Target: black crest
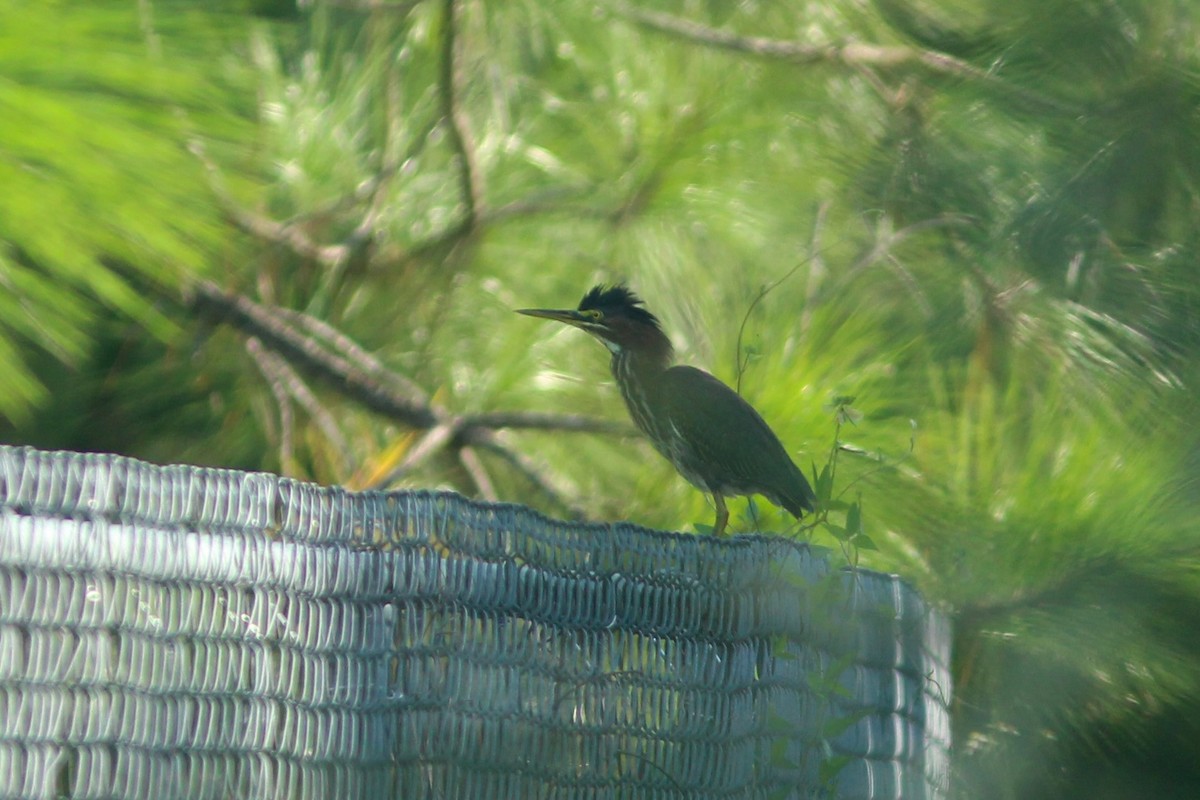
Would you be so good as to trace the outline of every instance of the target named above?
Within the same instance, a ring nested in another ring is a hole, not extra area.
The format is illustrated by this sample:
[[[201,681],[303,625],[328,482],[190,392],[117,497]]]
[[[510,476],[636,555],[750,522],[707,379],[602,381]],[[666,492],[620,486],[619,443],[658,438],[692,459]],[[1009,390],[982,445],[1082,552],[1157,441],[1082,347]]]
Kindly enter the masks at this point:
[[[643,301],[623,283],[608,287],[596,285],[582,298],[578,307],[580,311],[595,309],[602,311],[606,315],[622,315],[633,320],[649,324],[661,330],[660,322],[655,315],[645,309]]]

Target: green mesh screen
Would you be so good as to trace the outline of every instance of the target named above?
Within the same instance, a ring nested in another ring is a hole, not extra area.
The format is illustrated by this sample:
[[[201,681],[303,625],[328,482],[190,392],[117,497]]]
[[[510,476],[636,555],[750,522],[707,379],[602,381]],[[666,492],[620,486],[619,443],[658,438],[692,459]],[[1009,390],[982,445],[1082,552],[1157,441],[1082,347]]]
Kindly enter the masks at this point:
[[[721,540],[614,525],[567,524],[517,506],[474,503],[448,492],[351,493],[261,474],[148,464],[123,458],[0,447],[0,798],[544,798],[690,800],[709,798],[935,798],[943,795],[948,772],[948,625],[896,576],[839,570],[803,546],[774,538],[744,536]]]

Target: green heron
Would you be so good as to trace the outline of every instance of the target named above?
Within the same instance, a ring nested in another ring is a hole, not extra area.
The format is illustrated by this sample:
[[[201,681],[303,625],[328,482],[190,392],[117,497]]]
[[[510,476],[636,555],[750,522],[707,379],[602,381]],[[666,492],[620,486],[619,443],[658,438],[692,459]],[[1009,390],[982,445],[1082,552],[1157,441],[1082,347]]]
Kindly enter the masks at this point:
[[[611,369],[635,424],[690,483],[713,496],[716,508],[715,536],[724,533],[730,515],[724,497],[760,494],[798,518],[814,508],[815,494],[807,480],[763,418],[736,392],[707,372],[688,366],[671,366],[673,348],[658,320],[626,285],[593,287],[583,298],[576,309],[520,309],[521,314],[555,320],[577,327],[598,338],[611,352]]]

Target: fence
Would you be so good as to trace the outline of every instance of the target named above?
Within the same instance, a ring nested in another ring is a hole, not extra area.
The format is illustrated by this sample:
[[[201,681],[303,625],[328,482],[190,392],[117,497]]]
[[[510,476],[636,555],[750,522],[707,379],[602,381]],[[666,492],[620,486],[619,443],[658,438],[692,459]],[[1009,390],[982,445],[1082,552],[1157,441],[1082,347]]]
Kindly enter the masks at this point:
[[[742,536],[722,540],[615,525],[569,524],[518,506],[474,503],[448,492],[352,493],[257,473],[153,465],[120,457],[0,447],[0,798],[542,798],[692,800],[747,798],[938,798],[944,795],[948,769],[948,624],[896,576],[837,569],[807,547],[776,538]]]

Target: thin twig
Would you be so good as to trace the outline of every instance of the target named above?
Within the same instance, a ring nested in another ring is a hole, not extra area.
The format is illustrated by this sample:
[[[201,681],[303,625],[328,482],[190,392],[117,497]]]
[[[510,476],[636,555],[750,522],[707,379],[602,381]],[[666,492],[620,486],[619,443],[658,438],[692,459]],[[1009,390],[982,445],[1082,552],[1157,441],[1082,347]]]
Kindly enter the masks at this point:
[[[826,220],[831,203],[826,200],[819,204],[816,211],[810,243],[810,262],[804,307],[801,311],[799,326],[801,339],[806,339],[810,328],[816,295],[827,271],[824,259],[822,239]]]
[[[237,227],[257,238],[283,247],[304,259],[315,261],[329,268],[338,268],[349,259],[352,249],[348,244],[323,245],[315,242],[302,230],[297,226],[280,222],[238,207],[230,198],[221,197],[226,213]]]
[[[446,420],[430,428],[414,447],[410,449],[401,463],[367,488],[372,489],[383,488],[396,482],[407,473],[418,466],[434,454],[444,449],[456,438],[460,431],[458,420]]]
[[[320,401],[307,384],[285,359],[265,350],[263,354],[269,356],[279,379],[287,390],[291,398],[307,411],[310,417],[322,431],[325,436],[340,454],[343,467],[348,467],[352,450],[333,415]]]
[[[275,398],[279,412],[280,432],[280,463],[284,470],[289,470],[294,461],[294,450],[292,434],[294,423],[290,398],[284,386],[284,382],[279,373],[279,366],[282,361],[270,351],[264,347],[258,338],[253,336],[246,339],[245,348],[259,368]]]
[[[907,287],[914,298],[922,314],[927,318],[931,318],[934,314],[934,308],[918,280],[908,268],[904,266],[894,254],[889,254],[884,260],[885,265],[890,267],[898,276],[901,282]]]
[[[899,46],[885,46],[851,42],[843,45],[819,44],[740,35],[669,14],[645,10],[625,3],[616,2],[611,4],[617,13],[644,27],[703,45],[796,64],[811,64],[824,62],[883,67],[893,67],[918,63],[935,70],[960,77],[987,78],[987,74],[972,65],[941,53]]]
[[[746,326],[755,307],[772,291],[788,279],[805,264],[816,257],[815,253],[807,258],[801,260],[781,277],[761,288],[747,309],[741,321],[736,342],[736,390],[740,394],[742,376],[749,363],[749,355],[743,356],[742,344]]]
[[[372,12],[406,13],[419,4],[421,0],[404,0],[396,2],[389,2],[385,0],[324,0],[324,5],[330,7],[353,11]]]
[[[468,415],[463,418],[464,426],[491,429],[550,430],[612,434],[624,436],[638,436],[636,430],[631,426],[617,421],[588,417],[583,415],[536,412],[485,412],[480,414]]]
[[[459,449],[458,454],[460,462],[476,488],[478,495],[486,500],[496,502],[499,498],[489,475],[475,448],[466,446]]]
[[[706,46],[801,65],[828,63],[884,69],[918,66],[936,73],[985,84],[1038,107],[1063,112],[1073,111],[1067,104],[1004,81],[988,71],[944,53],[910,47],[877,45],[855,42],[840,44],[817,44],[740,35],[668,14],[641,9],[623,2],[614,2],[609,5],[616,13],[643,27]]]
[[[442,43],[438,85],[442,117],[446,124],[449,143],[458,161],[458,181],[465,212],[464,226],[468,231],[475,226],[479,212],[483,209],[482,187],[481,180],[471,144],[471,139],[466,122],[459,105],[459,88],[456,46],[457,34],[457,5],[455,0],[442,0]]]
[[[493,435],[483,440],[476,442],[476,446],[493,453],[505,461],[553,503],[566,511],[569,517],[576,519],[586,519],[586,512],[565,498],[565,493],[551,485],[531,459],[520,452],[504,446]]]

